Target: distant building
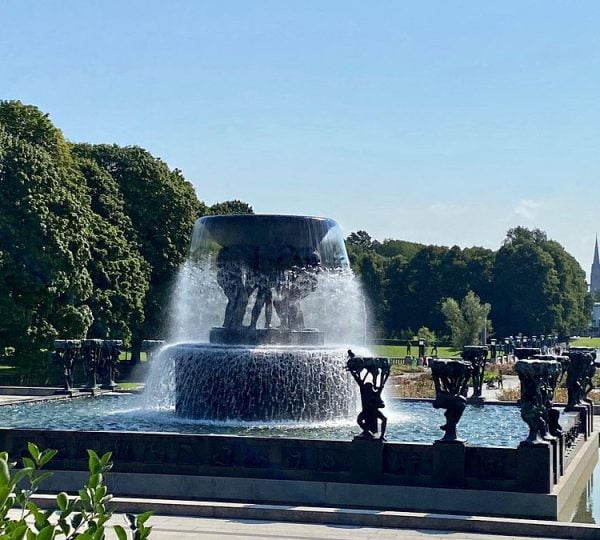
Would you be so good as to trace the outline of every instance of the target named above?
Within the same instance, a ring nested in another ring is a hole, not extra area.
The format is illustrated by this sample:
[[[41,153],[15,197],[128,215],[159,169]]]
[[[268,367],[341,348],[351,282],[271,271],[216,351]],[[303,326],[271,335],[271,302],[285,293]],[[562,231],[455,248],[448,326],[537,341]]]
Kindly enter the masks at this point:
[[[600,259],[598,245],[598,238],[596,238],[593,263],[591,268],[590,281],[590,292],[593,294],[600,290]]]
[[[595,302],[593,307],[592,318],[592,326],[598,328],[600,327],[600,302]]]

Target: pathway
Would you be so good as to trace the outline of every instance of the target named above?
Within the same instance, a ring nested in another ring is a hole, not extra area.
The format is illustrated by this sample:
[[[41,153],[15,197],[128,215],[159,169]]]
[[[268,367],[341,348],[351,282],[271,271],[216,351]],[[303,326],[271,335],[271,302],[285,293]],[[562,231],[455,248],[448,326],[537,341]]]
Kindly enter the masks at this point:
[[[401,529],[387,529],[355,526],[310,524],[252,520],[236,519],[224,519],[164,516],[152,516],[149,523],[153,528],[150,538],[156,540],[194,539],[199,540],[351,540],[507,540],[526,540],[534,537],[508,536],[429,530]],[[111,523],[124,523],[124,515],[114,515]],[[111,529],[107,536],[111,539],[117,539]]]

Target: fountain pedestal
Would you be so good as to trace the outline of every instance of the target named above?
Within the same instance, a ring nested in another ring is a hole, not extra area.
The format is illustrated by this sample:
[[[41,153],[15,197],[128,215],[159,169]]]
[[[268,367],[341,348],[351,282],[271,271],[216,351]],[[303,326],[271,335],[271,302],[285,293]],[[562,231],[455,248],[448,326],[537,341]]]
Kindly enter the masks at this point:
[[[174,363],[175,377],[175,404],[177,414],[185,417],[210,420],[267,421],[281,421],[286,420],[305,421],[326,420],[348,417],[356,410],[356,394],[349,375],[343,371],[346,363],[346,349],[320,347],[250,346],[227,346],[204,344],[180,344],[170,347],[167,351]]]

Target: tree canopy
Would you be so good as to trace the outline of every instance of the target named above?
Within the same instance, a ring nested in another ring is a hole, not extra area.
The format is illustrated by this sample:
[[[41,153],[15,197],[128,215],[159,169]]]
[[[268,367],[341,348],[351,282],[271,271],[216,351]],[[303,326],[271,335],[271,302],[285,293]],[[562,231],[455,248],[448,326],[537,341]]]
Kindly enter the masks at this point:
[[[585,274],[577,262],[558,242],[548,239],[542,231],[517,228],[508,231],[506,239],[498,251],[477,247],[462,249],[458,247],[428,246],[389,239],[381,243],[373,239],[365,230],[350,234],[347,243],[353,269],[362,276],[363,287],[368,300],[371,326],[378,333],[387,337],[399,337],[405,335],[407,330],[425,325],[441,336],[452,332],[442,309],[442,302],[447,298],[458,300],[466,297],[470,291],[491,307],[490,317],[499,336],[522,332],[532,334],[557,332],[565,335],[586,328],[591,310],[591,298],[587,291]],[[389,246],[397,246],[396,250],[389,250]]]
[[[241,201],[227,201],[208,208],[198,198],[192,186],[177,169],[172,169],[144,149],[134,146],[70,144],[46,115],[36,107],[16,101],[0,101],[0,285],[0,350],[15,349],[15,358],[40,355],[57,338],[112,337],[139,344],[142,339],[163,336],[167,317],[169,290],[180,265],[187,255],[192,227],[197,218],[208,213],[251,213],[253,208]]]

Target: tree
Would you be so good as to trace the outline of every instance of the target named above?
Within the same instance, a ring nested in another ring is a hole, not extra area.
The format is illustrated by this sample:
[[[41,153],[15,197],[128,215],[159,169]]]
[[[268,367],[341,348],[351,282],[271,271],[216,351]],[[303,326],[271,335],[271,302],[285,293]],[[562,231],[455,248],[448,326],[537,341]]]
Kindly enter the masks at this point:
[[[97,338],[119,338],[130,344],[133,329],[140,326],[144,319],[144,302],[149,287],[150,267],[141,254],[136,243],[132,239],[136,236],[131,221],[124,211],[124,201],[118,185],[111,176],[99,167],[94,161],[84,158],[77,158],[77,163],[87,184],[93,215],[91,230],[93,239],[90,245],[91,256],[88,267],[95,291],[87,302],[93,314],[93,322],[88,332],[88,337]]]
[[[441,311],[446,319],[446,323],[451,332],[452,345],[456,348],[461,348],[466,345],[470,345],[479,343],[479,337],[483,329],[488,327],[488,317],[491,307],[488,303],[482,304],[478,296],[473,291],[469,291],[460,304],[454,298],[447,298],[442,301],[441,307]]]
[[[87,267],[91,255],[90,244],[92,217],[84,183],[74,164],[62,135],[37,108],[12,101],[0,103],[0,231],[0,347],[15,347],[15,357],[21,360],[39,357],[40,350],[49,348],[56,337],[64,335],[74,338],[84,337],[92,321],[92,314],[87,302],[92,293],[92,282]]]
[[[547,334],[557,332],[563,335],[568,335],[577,330],[587,326],[591,304],[585,281],[585,274],[574,258],[568,254],[560,244],[547,238],[543,231],[518,227],[508,231],[506,239],[496,255],[493,271],[492,314],[496,327],[501,336],[522,332],[526,334]]]
[[[424,339],[427,346],[429,346],[435,343],[437,340],[436,334],[426,326],[423,326],[418,329],[416,336],[418,338]]]
[[[78,144],[73,148],[78,157],[92,160],[105,172],[113,178],[123,198],[123,211],[131,221],[132,227],[127,230],[128,239],[136,245],[147,264],[150,272],[149,289],[144,302],[144,322],[133,328],[133,341],[134,353],[137,357],[142,339],[164,336],[168,319],[169,295],[176,274],[188,251],[191,233],[195,221],[202,211],[202,205],[198,200],[191,184],[186,181],[179,170],[170,170],[165,163],[140,147],[120,147],[116,145],[96,145]],[[137,275],[134,279],[144,279],[144,275]]]
[[[219,202],[214,204],[210,206],[207,213],[210,215],[217,215],[240,214],[254,214],[253,208],[248,204],[242,201],[238,200],[228,200],[230,201]]]

